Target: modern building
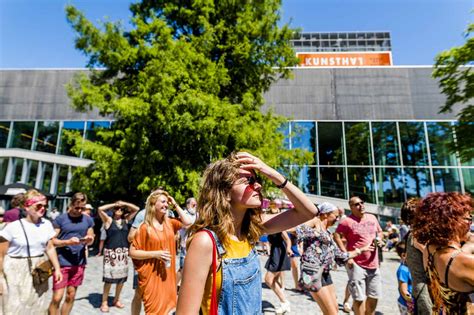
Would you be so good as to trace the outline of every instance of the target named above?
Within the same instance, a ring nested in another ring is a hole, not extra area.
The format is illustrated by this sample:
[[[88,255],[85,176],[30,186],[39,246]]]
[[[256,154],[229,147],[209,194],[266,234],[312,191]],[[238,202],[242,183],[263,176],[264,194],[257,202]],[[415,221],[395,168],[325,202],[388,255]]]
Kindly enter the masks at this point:
[[[369,211],[379,214],[382,220],[387,217],[396,217],[398,207],[410,196],[423,196],[432,191],[451,191],[474,192],[474,161],[463,163],[447,149],[447,144],[457,139],[452,127],[456,122],[456,112],[445,114],[437,113],[446,100],[431,75],[432,67],[369,67],[317,68],[294,68],[294,79],[277,81],[265,95],[266,103],[264,110],[272,106],[277,113],[292,119],[282,130],[287,136],[287,143],[290,148],[304,148],[313,153],[313,161],[307,165],[284,165],[287,174],[296,174],[295,179],[303,190],[319,201],[326,199],[346,208],[349,195],[361,195],[367,200]],[[67,131],[79,132],[84,138],[94,140],[96,128],[108,128],[114,119],[101,117],[97,112],[78,113],[71,108],[64,87],[79,70],[0,70],[0,183],[24,182],[54,194],[69,192],[72,171],[76,167],[84,167],[93,162],[71,152],[64,136]]]
[[[295,34],[295,37],[290,42],[296,53],[303,52],[359,52],[382,51],[391,51],[391,42],[390,33],[386,31],[384,32],[303,32]]]

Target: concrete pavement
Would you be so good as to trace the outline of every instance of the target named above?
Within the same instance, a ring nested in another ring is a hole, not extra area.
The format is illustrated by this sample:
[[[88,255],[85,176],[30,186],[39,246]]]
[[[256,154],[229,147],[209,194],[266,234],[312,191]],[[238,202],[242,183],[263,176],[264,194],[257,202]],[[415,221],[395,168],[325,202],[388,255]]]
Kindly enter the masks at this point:
[[[72,314],[82,315],[85,314],[101,314],[99,308],[101,303],[103,283],[102,282],[102,257],[90,257],[86,272],[84,283],[78,290]],[[397,304],[398,293],[397,286],[396,273],[399,263],[397,254],[391,253],[384,253],[384,262],[381,269],[382,279],[383,295],[379,301],[377,308],[377,314],[399,314]],[[317,305],[309,294],[300,293],[290,289],[293,287],[293,281],[290,272],[285,272],[284,281],[286,288],[285,293],[291,303],[291,314],[322,314]],[[129,278],[124,287],[122,294],[121,301],[127,306],[123,309],[119,309],[114,307],[110,307],[110,314],[130,314],[130,306],[134,292],[132,288],[132,280],[133,272],[131,267],[129,273]],[[340,268],[331,274],[336,290],[338,301],[341,306],[347,281],[347,275],[344,268]],[[263,284],[263,300],[262,307],[265,314],[274,314],[275,309],[280,305],[275,294]],[[263,267],[266,260],[266,256],[261,256],[262,270],[264,276],[265,270]],[[111,295],[108,299],[111,306],[115,286],[112,286]],[[345,314],[341,310],[339,314]]]

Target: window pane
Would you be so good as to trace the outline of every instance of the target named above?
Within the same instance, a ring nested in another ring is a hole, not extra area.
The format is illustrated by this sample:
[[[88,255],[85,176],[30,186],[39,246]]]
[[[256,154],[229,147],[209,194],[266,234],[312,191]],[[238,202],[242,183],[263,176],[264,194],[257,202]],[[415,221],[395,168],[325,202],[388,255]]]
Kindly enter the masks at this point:
[[[414,197],[423,197],[428,193],[432,192],[431,186],[431,182],[429,169],[423,169],[405,168],[405,190],[407,198]]]
[[[63,127],[61,132],[60,143],[60,151],[59,149],[60,154],[65,155],[69,155],[73,156],[75,155],[71,152],[72,144],[67,142],[66,136],[64,135],[65,131],[77,131],[82,135],[84,131],[84,122],[82,121],[66,121],[63,123]]]
[[[297,186],[305,193],[317,194],[317,175],[318,177],[317,167],[304,166],[300,167],[296,166],[291,167],[297,171]]]
[[[59,194],[63,194],[67,192],[66,189],[67,183],[68,167],[66,166],[61,166],[58,171],[59,176],[58,177],[57,192],[55,193]]]
[[[343,165],[343,158],[342,135],[342,124],[338,122],[318,122],[319,152],[319,165]]]
[[[377,184],[378,186],[377,191],[379,203],[384,205],[396,207],[400,207],[404,200],[403,183],[401,169],[397,168],[376,168],[377,176]]]
[[[346,148],[348,152],[347,157],[347,161],[348,165],[371,165],[370,136],[369,123],[360,122],[358,123],[345,123],[345,130]]]
[[[375,162],[376,165],[400,165],[400,161],[396,128],[396,123],[392,122],[372,122],[373,143]]]
[[[327,168],[322,167],[320,168],[321,184],[321,195],[326,196],[347,199],[345,192],[345,187],[344,168]]]
[[[46,192],[49,192],[51,187],[51,182],[53,170],[53,165],[45,163],[43,163],[43,180],[42,185],[40,189],[41,189]]]
[[[315,137],[315,122],[291,122],[291,149],[304,149],[308,151],[313,153],[312,156],[313,160],[310,164],[315,164],[315,142],[316,144]]]
[[[86,137],[87,140],[94,141],[97,139],[97,134],[96,136],[97,131],[104,128],[109,129],[111,125],[111,121],[89,121],[91,122],[87,122]]]
[[[17,148],[21,148],[30,150],[31,148],[32,142],[35,123],[33,122],[14,122],[13,125],[12,146],[10,147]]]
[[[471,194],[471,197],[474,193],[474,169],[462,169],[462,173],[464,182],[464,186],[465,192]]]
[[[290,148],[289,146],[290,142],[289,135],[289,124],[288,122],[284,122],[278,129],[278,131],[282,133],[284,137],[283,145],[285,149],[289,149]]]
[[[27,184],[31,186],[35,186],[36,179],[37,175],[38,165],[38,161],[30,160],[28,160],[28,167],[26,179],[27,179]]]
[[[467,157],[472,157],[474,153],[473,139],[474,131],[474,123],[472,115],[470,121],[456,122],[454,123],[457,142],[457,145],[461,148],[460,152],[461,162],[463,166],[474,166],[474,158],[467,159]]]
[[[372,203],[376,203],[375,197],[375,193],[372,169],[366,168],[348,168],[349,196],[358,196],[367,202]]]
[[[36,145],[35,150],[45,152],[56,153],[56,147],[58,136],[59,126],[59,122],[46,121],[44,122],[38,122],[38,128],[36,140]]]
[[[10,122],[0,122],[0,148],[6,148],[7,144],[8,136],[10,128]]]
[[[461,189],[459,176],[458,169],[455,169],[433,169],[433,172],[436,192],[451,192],[456,191],[460,193]]]
[[[433,166],[457,166],[457,160],[455,154],[450,153],[448,145],[454,143],[454,139],[451,124],[447,122],[428,122],[427,125],[428,134],[430,146],[431,160]]]
[[[23,165],[24,160],[20,158],[14,158],[12,159],[13,163],[13,175],[11,179],[11,183],[20,182],[22,173]]]
[[[6,175],[8,164],[8,158],[0,158],[0,185],[3,185],[5,182]]]
[[[399,125],[403,158],[404,165],[417,166],[423,166],[428,165],[428,158],[427,153],[426,140],[424,130],[424,126],[422,122],[400,122]]]

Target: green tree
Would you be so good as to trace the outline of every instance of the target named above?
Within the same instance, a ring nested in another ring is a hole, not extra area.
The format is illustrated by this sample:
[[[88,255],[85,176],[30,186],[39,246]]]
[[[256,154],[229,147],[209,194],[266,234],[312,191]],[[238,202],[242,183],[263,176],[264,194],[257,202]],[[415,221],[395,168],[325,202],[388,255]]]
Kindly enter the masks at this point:
[[[264,101],[262,94],[278,78],[289,78],[291,73],[289,67],[297,64],[297,59],[288,42],[293,31],[286,25],[279,27],[281,0],[252,1],[248,0],[221,1],[199,0],[145,1],[130,6],[132,14],[131,26],[128,31],[117,22],[105,22],[98,28],[73,6],[66,7],[67,19],[77,33],[76,45],[89,59],[89,71],[79,74],[67,88],[74,107],[79,110],[98,109],[102,116],[113,116],[115,120],[111,129],[98,130],[96,142],[85,141],[75,133],[69,135],[76,154],[82,150],[85,157],[95,160],[93,166],[75,171],[74,188],[86,191],[96,200],[123,198],[139,202],[154,188],[162,186],[182,202],[186,197],[197,193],[201,173],[207,164],[236,150],[249,150],[262,157],[273,166],[298,163],[308,158],[308,153],[299,150],[287,151],[283,145],[283,135],[276,131],[285,120],[271,111],[264,113],[259,110]]]
[[[447,97],[446,104],[440,109],[440,113],[451,112],[455,105],[463,106],[457,116],[459,122],[455,127],[457,138],[456,143],[451,144],[450,149],[454,152],[458,151],[462,161],[468,162],[474,158],[473,133],[474,135],[474,106],[472,100],[474,96],[474,74],[471,67],[466,65],[472,65],[474,58],[474,39],[471,35],[474,30],[474,24],[470,24],[467,29],[465,34],[466,40],[465,44],[440,53],[436,58],[435,68],[433,72],[433,76],[439,79],[439,84],[442,91]]]

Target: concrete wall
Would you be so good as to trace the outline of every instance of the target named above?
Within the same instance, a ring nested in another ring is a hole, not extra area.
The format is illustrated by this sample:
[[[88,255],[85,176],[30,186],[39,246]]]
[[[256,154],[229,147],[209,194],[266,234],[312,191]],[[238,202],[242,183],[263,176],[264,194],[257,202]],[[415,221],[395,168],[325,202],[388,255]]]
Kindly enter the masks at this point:
[[[294,69],[294,79],[277,81],[265,95],[267,102],[263,109],[273,107],[276,113],[300,120],[405,120],[418,119],[422,120],[455,119],[456,112],[448,114],[438,114],[439,109],[445,102],[446,98],[440,91],[436,80],[431,77],[432,67],[420,68],[383,67],[385,68],[328,68]]]
[[[455,119],[455,113],[440,115],[438,111],[445,101],[445,97],[441,94],[436,81],[431,78],[432,68],[385,67],[381,68],[306,68],[294,69],[294,78],[290,80],[281,80],[275,83],[265,95],[267,102],[263,109],[274,107],[276,112],[294,119],[313,120],[396,120],[420,119],[424,120],[443,119]],[[103,119],[96,111],[85,113],[76,112],[69,106],[70,102],[65,91],[65,85],[70,82],[76,72],[85,70],[0,70],[0,120],[68,120]]]

